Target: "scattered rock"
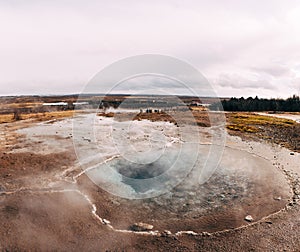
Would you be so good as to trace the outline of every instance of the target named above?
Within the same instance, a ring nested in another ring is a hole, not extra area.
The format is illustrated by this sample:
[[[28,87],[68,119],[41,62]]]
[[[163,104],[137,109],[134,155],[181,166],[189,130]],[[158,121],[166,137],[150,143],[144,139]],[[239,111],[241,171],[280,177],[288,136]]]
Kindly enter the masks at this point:
[[[290,155],[294,155],[294,152],[290,152]]]
[[[153,229],[153,225],[152,225],[145,223],[140,222],[138,223],[134,223],[131,227],[132,230],[135,231],[139,232],[144,231],[149,231]]]
[[[171,236],[172,235],[171,231],[167,230],[164,230],[161,234],[162,237]]]
[[[111,222],[105,219],[102,219],[103,224],[107,225],[111,223]]]
[[[0,184],[0,193],[2,192],[6,192],[4,191],[6,190],[4,186]]]
[[[194,236],[195,236],[199,235],[195,232],[193,231],[182,231],[177,233],[184,234]]]
[[[254,220],[252,216],[251,215],[247,215],[245,218],[246,221],[251,222]]]
[[[274,200],[276,200],[280,201],[282,199],[279,195],[279,197],[275,197]]]

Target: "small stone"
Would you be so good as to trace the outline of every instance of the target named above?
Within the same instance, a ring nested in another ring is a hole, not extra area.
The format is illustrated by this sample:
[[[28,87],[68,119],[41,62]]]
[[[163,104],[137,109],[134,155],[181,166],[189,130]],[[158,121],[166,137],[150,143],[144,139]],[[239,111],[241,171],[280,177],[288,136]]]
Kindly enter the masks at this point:
[[[153,229],[153,225],[152,225],[145,223],[140,222],[138,223],[134,223],[131,227],[132,230],[135,231],[139,232],[144,231],[149,231]]]
[[[102,219],[103,224],[107,225],[111,223],[111,222],[105,219]]]
[[[274,200],[280,201],[282,199],[279,195],[279,197],[275,197]]]
[[[290,152],[290,155],[294,155],[294,152]]]
[[[196,232],[192,231],[184,231],[185,234],[193,236],[197,236],[198,234]]]
[[[254,220],[252,216],[251,215],[247,215],[245,218],[246,221],[251,222]]]
[[[0,184],[0,193],[3,192],[5,192],[6,188],[5,190],[5,187]]]
[[[167,230],[164,230],[161,234],[162,237],[171,236],[172,235],[171,231]]]

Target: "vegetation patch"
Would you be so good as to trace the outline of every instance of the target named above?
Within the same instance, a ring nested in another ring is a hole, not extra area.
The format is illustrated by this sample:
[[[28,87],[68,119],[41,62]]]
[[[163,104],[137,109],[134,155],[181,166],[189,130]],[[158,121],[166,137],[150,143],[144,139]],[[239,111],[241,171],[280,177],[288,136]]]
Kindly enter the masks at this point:
[[[235,131],[237,131],[249,133],[256,133],[260,130],[256,127],[243,125],[244,124],[229,124],[228,126],[227,124],[227,129]]]
[[[68,110],[66,111],[56,111],[40,113],[28,113],[20,114],[18,113],[17,115],[13,113],[7,114],[0,114],[0,123],[8,123],[16,121],[21,120],[33,119],[39,121],[47,121],[47,120],[63,118],[68,117],[72,117],[74,113],[74,111]]]
[[[228,123],[232,125],[237,125],[242,128],[242,126],[251,126],[255,127],[260,126],[287,126],[287,127],[295,125],[297,123],[294,121],[289,119],[279,118],[269,116],[259,115],[251,113],[231,113],[227,114]]]
[[[239,136],[244,139],[259,140],[259,139],[266,140],[273,143],[279,144],[294,151],[300,152],[300,124],[292,120],[288,119],[272,117],[273,116],[258,115],[254,113],[239,112],[237,113],[226,113],[227,121],[227,128],[230,134]]]
[[[114,117],[115,115],[116,114],[112,112],[106,113],[102,112],[97,114],[98,116],[109,117]]]
[[[0,123],[6,123],[13,122],[14,120],[14,116],[11,112],[11,114],[0,114]]]

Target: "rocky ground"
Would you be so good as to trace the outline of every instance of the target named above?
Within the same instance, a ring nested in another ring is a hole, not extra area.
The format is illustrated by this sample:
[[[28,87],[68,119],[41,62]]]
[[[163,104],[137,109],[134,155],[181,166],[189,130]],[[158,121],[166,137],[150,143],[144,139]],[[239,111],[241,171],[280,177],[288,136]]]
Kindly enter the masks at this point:
[[[298,166],[300,159],[299,155],[279,146],[256,141],[242,141],[239,137],[227,136],[225,155],[239,157],[239,166],[252,160],[262,160],[257,163],[258,169],[251,171],[239,171],[230,167],[232,160],[228,158],[221,163],[224,168],[217,171],[207,183],[195,186],[185,183],[178,185],[168,194],[155,198],[140,200],[128,200],[113,196],[94,184],[78,166],[69,124],[54,121],[38,123],[27,120],[1,125],[0,184],[0,250],[20,250],[133,251],[298,251],[300,247],[300,207],[298,202],[300,191],[298,174],[300,170]],[[209,129],[201,129],[204,137],[203,144],[209,140]],[[251,215],[252,221],[245,220],[246,215]]]
[[[285,113],[287,114],[280,114],[280,117],[276,117],[277,114],[271,114],[269,117],[267,113],[261,113],[257,114],[251,113],[240,112],[236,113],[227,113],[226,115],[228,123],[227,127],[231,135],[236,135],[246,140],[258,141],[262,140],[272,144],[273,143],[280,145],[294,151],[300,152],[300,124],[295,117],[296,115]]]

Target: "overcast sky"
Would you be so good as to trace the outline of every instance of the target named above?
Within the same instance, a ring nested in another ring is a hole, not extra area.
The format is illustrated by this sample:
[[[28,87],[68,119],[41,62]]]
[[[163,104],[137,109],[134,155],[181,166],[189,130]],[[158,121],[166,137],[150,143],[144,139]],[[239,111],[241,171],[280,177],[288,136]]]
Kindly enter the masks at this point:
[[[36,0],[19,1],[11,0],[0,0],[0,77],[1,95],[18,94],[48,94],[79,93],[91,78],[104,67],[122,58],[140,54],[160,54],[172,56],[190,63],[200,71],[208,79],[219,96],[232,96],[287,97],[293,94],[298,94],[300,87],[300,1],[296,0],[281,1],[271,0],[258,1],[254,0],[199,1],[154,1],[132,0],[104,1],[54,0],[50,1]]]

